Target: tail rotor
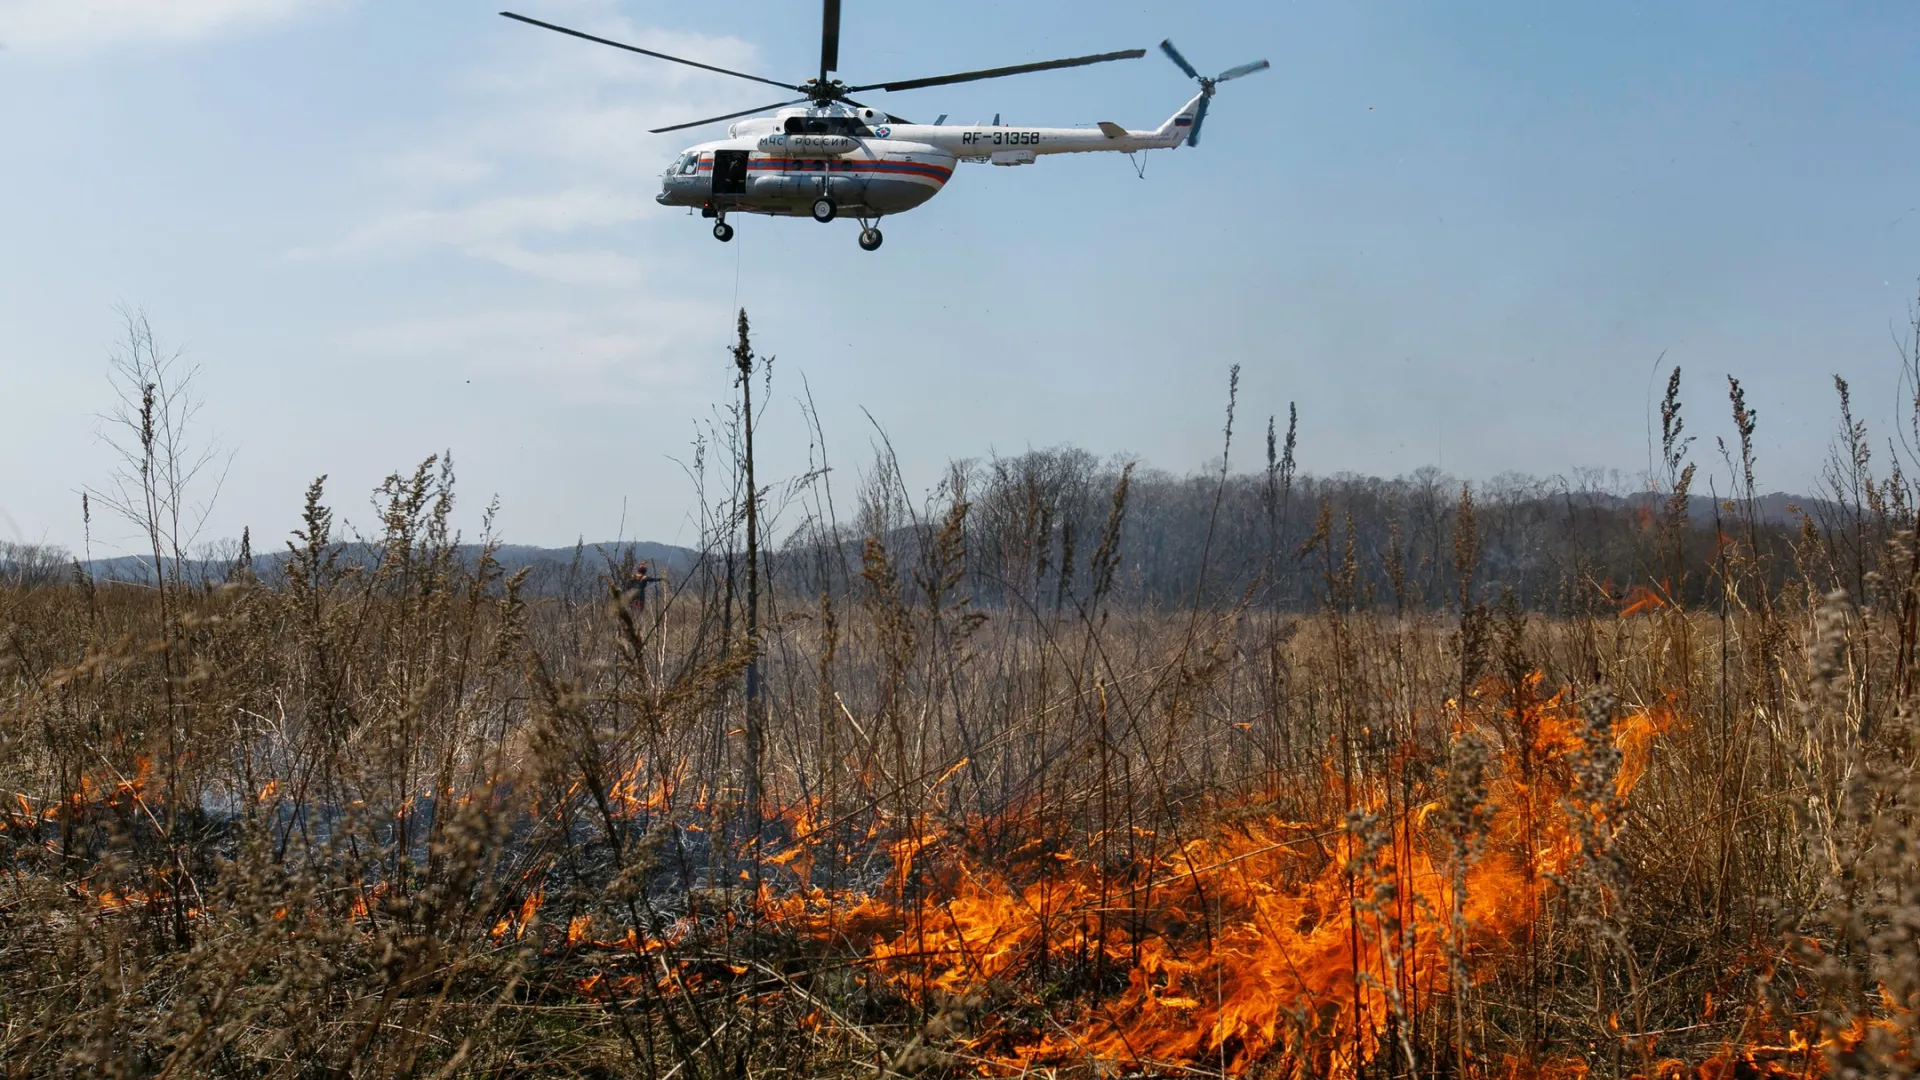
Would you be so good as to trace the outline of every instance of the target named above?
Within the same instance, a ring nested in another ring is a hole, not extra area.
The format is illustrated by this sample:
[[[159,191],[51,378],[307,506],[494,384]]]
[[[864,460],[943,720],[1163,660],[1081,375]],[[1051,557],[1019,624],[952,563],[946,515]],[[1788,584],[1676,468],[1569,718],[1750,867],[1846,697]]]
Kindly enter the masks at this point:
[[[1169,40],[1163,40],[1160,44],[1161,49],[1185,74],[1194,79],[1204,81],[1197,71],[1172,44]]]
[[[1259,61],[1243,64],[1229,69],[1214,77],[1213,82],[1217,84],[1226,82],[1270,67],[1270,63],[1264,59]]]
[[[1198,106],[1187,140],[1188,147],[1197,146],[1203,123],[1212,97],[1218,85],[1270,67],[1270,63],[1264,59],[1230,68],[1211,78],[1201,75],[1186,59],[1169,40],[1163,40],[1159,47],[1178,68],[1201,85],[1203,96]]]

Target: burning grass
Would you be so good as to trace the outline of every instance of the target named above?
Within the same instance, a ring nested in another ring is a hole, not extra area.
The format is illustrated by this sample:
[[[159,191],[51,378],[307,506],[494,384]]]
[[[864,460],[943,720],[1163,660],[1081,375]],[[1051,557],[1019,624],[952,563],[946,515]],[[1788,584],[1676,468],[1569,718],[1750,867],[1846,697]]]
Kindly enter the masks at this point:
[[[1172,612],[1117,601],[1126,480],[1073,602],[1039,572],[1022,602],[977,609],[964,593],[968,504],[958,483],[924,525],[873,531],[845,577],[805,592],[743,576],[724,520],[711,558],[642,608],[616,590],[629,568],[610,560],[602,600],[531,599],[486,556],[465,562],[445,527],[452,475],[429,465],[383,484],[372,558],[348,560],[316,483],[281,579],[113,588],[87,578],[0,589],[0,1066],[6,1076],[710,1076],[1779,1077],[1912,1075],[1920,988],[1920,892],[1912,711],[1920,574],[1908,512],[1880,501],[1883,555],[1851,575],[1810,525],[1786,574],[1726,531],[1702,568],[1649,517],[1648,558],[1666,582],[1711,572],[1723,603],[1689,610],[1666,584],[1554,619],[1483,601],[1472,500],[1454,513],[1456,609],[1388,612],[1362,591],[1353,536],[1325,512],[1287,573],[1319,575],[1324,603],[1308,613],[1237,603]],[[1615,595],[1571,570],[1568,589]],[[1850,576],[1866,596],[1826,591]]]
[[[295,597],[250,586],[196,596],[175,708],[197,719],[253,717],[226,741],[201,726],[170,734],[199,749],[156,767],[161,715],[151,649],[39,668],[86,625],[84,591],[44,590],[7,597],[16,629],[4,813],[5,1056],[17,1076],[117,1065],[130,1074],[629,1073],[871,1070],[989,1075],[1837,1075],[1849,1060],[1910,1061],[1909,986],[1883,971],[1898,913],[1866,903],[1913,869],[1868,841],[1904,816],[1905,767],[1863,778],[1867,747],[1810,744],[1835,726],[1816,717],[1773,725],[1748,709],[1744,786],[1698,770],[1717,756],[1718,699],[1670,678],[1686,644],[1719,641],[1713,619],[1667,614],[1586,626],[1529,620],[1504,647],[1537,662],[1510,678],[1485,674],[1458,695],[1446,621],[1221,614],[1191,656],[1160,651],[1174,618],[1116,613],[1101,640],[1141,667],[1079,682],[1073,669],[981,672],[1032,643],[987,619],[941,675],[963,694],[912,734],[873,688],[819,684],[816,661],[775,672],[770,697],[804,706],[772,728],[767,817],[757,828],[740,814],[736,655],[695,660],[702,622],[679,608],[646,630],[644,664],[609,609],[525,607],[499,582],[421,619],[421,597],[335,595],[408,653],[324,690]],[[151,597],[96,597],[95,625],[152,618]],[[1590,646],[1613,677],[1579,686],[1555,672]],[[1797,708],[1856,708],[1857,693],[1813,682]],[[1263,647],[1278,648],[1286,687],[1244,679]],[[1013,683],[1027,695],[994,726],[976,707]],[[1871,623],[1854,614],[1829,620],[1843,654]],[[786,642],[819,658],[819,626],[793,623]],[[1809,861],[1825,858],[1857,893],[1827,890]],[[1873,745],[1892,762],[1906,739],[1890,724]],[[607,644],[572,659],[560,648],[599,634]]]

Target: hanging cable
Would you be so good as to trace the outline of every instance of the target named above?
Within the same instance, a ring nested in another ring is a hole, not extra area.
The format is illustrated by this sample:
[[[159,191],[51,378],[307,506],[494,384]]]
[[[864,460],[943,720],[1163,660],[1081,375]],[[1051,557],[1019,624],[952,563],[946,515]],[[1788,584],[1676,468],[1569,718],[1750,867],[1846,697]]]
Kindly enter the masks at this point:
[[[736,273],[732,309],[729,316],[729,322],[738,315],[740,309],[738,300],[743,259],[741,245],[735,247],[736,253]]]

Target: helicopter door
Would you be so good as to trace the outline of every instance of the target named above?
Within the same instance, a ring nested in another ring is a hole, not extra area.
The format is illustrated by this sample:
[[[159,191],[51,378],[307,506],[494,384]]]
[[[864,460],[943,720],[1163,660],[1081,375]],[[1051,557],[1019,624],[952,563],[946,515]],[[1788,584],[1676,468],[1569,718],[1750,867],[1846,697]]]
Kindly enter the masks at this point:
[[[722,150],[714,152],[714,165],[712,173],[713,195],[745,195],[747,190],[748,162],[749,152],[742,150]]]

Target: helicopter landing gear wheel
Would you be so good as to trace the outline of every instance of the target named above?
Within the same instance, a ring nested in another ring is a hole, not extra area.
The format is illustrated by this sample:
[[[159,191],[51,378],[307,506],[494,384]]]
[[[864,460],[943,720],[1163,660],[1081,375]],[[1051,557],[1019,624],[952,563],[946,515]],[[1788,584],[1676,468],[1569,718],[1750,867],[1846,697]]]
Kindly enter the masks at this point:
[[[883,235],[877,227],[866,227],[860,232],[858,241],[859,245],[863,250],[871,252],[880,248],[883,241]]]
[[[725,243],[733,239],[734,231],[733,227],[723,221],[717,221],[713,229],[713,234],[716,240]]]
[[[811,213],[814,220],[821,223],[827,223],[833,221],[837,214],[837,204],[831,197],[823,196],[812,202]]]

